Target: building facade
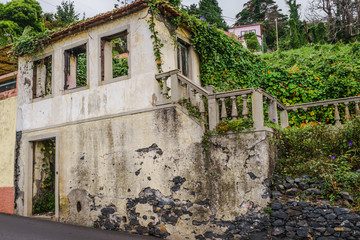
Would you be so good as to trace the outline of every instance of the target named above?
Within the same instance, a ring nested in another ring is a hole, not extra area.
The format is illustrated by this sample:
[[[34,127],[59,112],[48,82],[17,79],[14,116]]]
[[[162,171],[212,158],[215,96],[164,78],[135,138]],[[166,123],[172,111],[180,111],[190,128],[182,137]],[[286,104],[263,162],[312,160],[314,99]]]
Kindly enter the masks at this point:
[[[13,62],[8,56],[8,52],[11,48],[11,46],[7,46],[0,49],[0,109],[0,174],[0,212],[12,214],[14,211],[14,160],[16,129],[17,95],[17,79],[16,62]]]
[[[252,32],[256,34],[260,46],[262,46],[263,41],[262,24],[253,24],[249,25],[235,26],[231,28],[229,28],[229,32],[234,34],[238,37],[240,41],[245,41],[244,36],[246,34]]]
[[[268,132],[260,131],[239,137],[235,136],[214,138],[214,143],[205,152],[202,142],[204,135],[204,126],[173,98],[182,94],[194,95],[191,99],[195,105],[201,97],[188,90],[190,86],[200,86],[199,59],[191,44],[189,30],[184,28],[174,28],[168,18],[179,14],[168,5],[161,5],[155,23],[157,34],[162,43],[162,67],[165,73],[171,71],[171,76],[165,77],[168,73],[159,74],[153,50],[152,39],[148,21],[150,16],[148,5],[145,0],[138,0],[131,4],[70,27],[52,35],[50,43],[36,59],[24,56],[19,59],[17,130],[15,213],[24,216],[50,218],[63,222],[111,230],[132,232],[172,239],[193,239],[203,236],[223,235],[227,234],[222,224],[227,221],[235,222],[244,214],[268,203],[269,197],[266,181],[271,169],[270,145],[266,140]],[[176,73],[187,83],[187,88],[175,78]],[[238,146],[245,146],[246,151],[240,151]]]

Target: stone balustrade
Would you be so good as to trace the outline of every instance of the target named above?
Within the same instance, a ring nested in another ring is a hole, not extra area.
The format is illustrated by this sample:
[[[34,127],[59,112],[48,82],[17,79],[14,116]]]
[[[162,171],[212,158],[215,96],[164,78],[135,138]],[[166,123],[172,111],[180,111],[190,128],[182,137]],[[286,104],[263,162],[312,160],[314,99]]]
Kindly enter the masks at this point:
[[[339,104],[344,104],[345,106],[345,114],[344,118],[347,122],[351,117],[349,109],[349,105],[352,101],[355,105],[355,114],[356,116],[360,116],[359,104],[360,100],[360,96],[356,96],[358,97],[339,98],[341,99],[328,100],[316,102],[307,103],[294,105],[295,106],[287,106],[287,110],[292,110],[296,112],[298,109],[302,109],[306,112],[309,108],[318,107],[320,106],[325,107],[334,106],[334,110],[335,110],[334,116],[335,124],[337,125],[341,125],[339,110],[338,108]]]
[[[240,118],[246,119],[252,117],[254,128],[258,130],[265,129],[264,120],[265,122],[264,103],[267,103],[267,113],[269,121],[279,124],[279,114],[280,116],[280,124],[283,129],[289,126],[288,115],[288,111],[300,109],[306,110],[313,107],[334,105],[335,111],[335,118],[336,125],[341,125],[338,104],[345,104],[345,119],[348,120],[350,119],[349,103],[354,102],[355,106],[356,116],[360,116],[359,105],[360,97],[353,97],[330,100],[287,106],[261,88],[255,89],[249,88],[217,93],[213,93],[213,86],[202,87],[181,74],[179,70],[174,70],[156,75],[156,79],[162,83],[162,94],[168,102],[179,102],[182,98],[190,101],[192,105],[197,105],[201,114],[203,120],[208,126],[210,130],[214,130],[219,123],[227,119],[236,120]]]

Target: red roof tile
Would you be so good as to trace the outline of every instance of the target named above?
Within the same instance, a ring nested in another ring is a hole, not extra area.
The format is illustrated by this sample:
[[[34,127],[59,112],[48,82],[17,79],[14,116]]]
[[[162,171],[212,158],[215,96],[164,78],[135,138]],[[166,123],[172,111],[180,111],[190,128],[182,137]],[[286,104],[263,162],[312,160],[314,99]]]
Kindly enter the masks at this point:
[[[132,3],[125,6],[121,8],[118,8],[100,15],[94,17],[86,20],[64,29],[54,33],[50,35],[50,41],[55,41],[62,38],[67,36],[90,28],[101,24],[105,22],[111,21],[136,12],[145,8],[149,6],[145,0],[137,0]],[[169,17],[170,16],[178,16],[179,14],[175,9],[167,4],[169,2],[163,1],[165,2],[159,2],[159,10],[164,14]]]

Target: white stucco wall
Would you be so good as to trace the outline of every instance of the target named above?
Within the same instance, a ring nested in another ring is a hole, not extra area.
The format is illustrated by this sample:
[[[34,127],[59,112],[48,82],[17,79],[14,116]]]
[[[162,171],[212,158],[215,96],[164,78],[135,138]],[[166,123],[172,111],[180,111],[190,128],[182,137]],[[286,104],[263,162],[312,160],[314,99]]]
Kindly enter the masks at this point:
[[[25,58],[19,58],[19,90],[17,131],[30,130],[103,116],[153,107],[153,94],[157,95],[159,100],[161,95],[159,85],[155,78],[157,72],[150,30],[146,21],[147,8],[138,12],[70,36],[56,42],[44,50],[43,55],[53,54],[53,80],[52,95],[32,101],[32,64]],[[130,78],[106,84],[101,84],[100,77],[101,68],[100,63],[100,38],[108,32],[113,34],[116,29],[120,31],[127,29],[130,35],[129,47],[129,61],[130,67],[129,72]],[[88,86],[78,91],[64,92],[64,50],[85,42],[88,44]],[[162,49],[163,57],[163,71],[176,69],[176,49],[173,38],[163,22],[158,21],[156,27],[164,45]],[[193,70],[194,81],[199,82],[199,61],[194,53]],[[179,31],[179,34],[184,35],[184,31]]]
[[[249,25],[239,26],[232,28],[229,29],[229,32],[234,34],[239,37],[239,40],[243,41],[244,39],[244,34],[243,34],[240,32],[247,31],[251,31],[253,30],[257,36],[258,41],[261,46],[262,44],[262,31],[261,24],[255,24],[253,25]]]

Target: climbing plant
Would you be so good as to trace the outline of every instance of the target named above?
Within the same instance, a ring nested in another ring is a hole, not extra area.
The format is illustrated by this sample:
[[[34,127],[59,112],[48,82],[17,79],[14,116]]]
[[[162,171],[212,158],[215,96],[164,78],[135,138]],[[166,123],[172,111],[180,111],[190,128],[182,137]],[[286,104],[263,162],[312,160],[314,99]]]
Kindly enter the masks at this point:
[[[147,3],[150,10],[151,15],[147,21],[149,25],[149,29],[151,32],[151,39],[153,40],[152,45],[153,43],[153,49],[158,71],[159,73],[163,72],[162,67],[162,57],[161,59],[162,54],[161,49],[164,45],[161,41],[159,37],[159,32],[155,29],[156,23],[155,25],[155,20],[159,13],[159,10],[157,6],[159,1],[155,0],[146,0]]]
[[[33,211],[35,214],[40,213],[50,213],[48,212],[55,213],[55,139],[50,139],[41,142],[43,145],[41,149],[41,153],[43,154],[40,165],[42,170],[42,176],[44,176],[44,179],[42,179],[42,183],[40,184],[40,188],[36,197],[34,197],[33,204]]]
[[[50,39],[50,35],[55,31],[47,30],[43,31],[45,32],[35,32],[30,28],[32,27],[27,27],[24,31],[22,35],[13,43],[12,50],[13,55],[16,56],[33,55],[31,56],[36,57],[36,54],[42,51],[44,48],[46,44]]]

